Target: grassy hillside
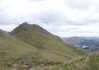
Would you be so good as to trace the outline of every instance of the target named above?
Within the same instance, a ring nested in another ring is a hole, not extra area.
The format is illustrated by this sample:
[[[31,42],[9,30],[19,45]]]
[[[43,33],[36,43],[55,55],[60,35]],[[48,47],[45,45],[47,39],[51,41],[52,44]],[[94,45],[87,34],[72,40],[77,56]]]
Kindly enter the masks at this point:
[[[42,56],[45,56],[43,57],[49,59],[54,58],[52,59],[53,61],[55,57],[55,61],[56,59],[59,60],[63,60],[61,61],[68,59],[72,59],[72,57],[77,56],[78,56],[80,52],[76,51],[79,50],[69,45],[64,44],[60,38],[50,33],[44,29],[37,25],[33,24],[33,25],[25,23],[23,24],[22,24],[11,32],[12,35],[16,36],[16,38],[18,38],[20,40],[25,42],[26,43],[36,47],[39,51]]]
[[[34,47],[24,43],[25,42],[22,42],[16,39],[12,36],[8,34],[8,33],[1,30],[0,31],[0,70],[4,70],[11,65],[13,65],[13,64],[18,62],[23,59],[23,57],[32,53],[32,54],[35,53],[36,49],[35,47],[34,49]]]
[[[25,23],[23,24],[22,24],[15,29],[10,33],[5,32],[1,30],[0,31],[0,64],[1,68],[0,70],[2,70],[4,68],[8,69],[6,70],[11,70],[11,69],[13,70],[17,69],[15,70],[23,70],[25,68],[27,70],[33,69],[35,68],[39,68],[34,70],[46,70],[44,69],[51,70],[57,70],[61,68],[66,69],[64,68],[65,66],[62,67],[62,65],[64,65],[66,63],[72,62],[72,60],[75,61],[74,59],[78,59],[79,56],[79,59],[82,58],[83,51],[79,48],[76,48],[64,43],[60,38],[50,33],[44,29],[37,25],[33,24],[33,25]],[[9,65],[11,68],[9,69]],[[48,68],[50,67],[51,69]]]
[[[2,52],[6,51],[4,52],[8,52],[6,53],[10,55],[13,56],[11,55],[16,56],[21,56],[34,51],[37,50],[35,48],[27,44],[25,44],[25,43],[20,41],[16,39],[12,36],[6,32],[5,32],[1,30],[0,31],[0,53],[2,50]],[[23,50],[23,51],[22,52],[22,50]]]
[[[94,53],[90,55],[88,61],[86,63],[85,70],[99,70],[99,53]]]

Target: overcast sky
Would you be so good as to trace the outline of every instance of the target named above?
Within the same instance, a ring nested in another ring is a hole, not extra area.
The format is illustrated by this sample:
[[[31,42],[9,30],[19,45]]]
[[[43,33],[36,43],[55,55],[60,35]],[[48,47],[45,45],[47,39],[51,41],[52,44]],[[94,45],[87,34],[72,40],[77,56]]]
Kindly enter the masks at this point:
[[[62,37],[80,36],[99,36],[99,0],[0,0],[0,29],[7,30],[5,31],[10,31],[14,29],[15,27],[24,22],[27,22],[31,24],[37,24],[48,30],[50,32]]]

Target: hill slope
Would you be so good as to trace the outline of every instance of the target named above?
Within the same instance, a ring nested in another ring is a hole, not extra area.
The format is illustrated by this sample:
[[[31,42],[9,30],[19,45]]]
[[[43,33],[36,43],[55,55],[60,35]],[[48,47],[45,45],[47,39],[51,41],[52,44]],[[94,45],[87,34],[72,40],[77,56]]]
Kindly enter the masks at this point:
[[[85,70],[99,70],[99,53],[95,53],[90,55],[88,60],[86,64]]]
[[[16,39],[12,36],[6,32],[1,30],[0,31],[0,53],[1,51],[5,52],[3,51],[8,52],[6,53],[10,55],[13,56],[11,55],[16,56],[21,56],[26,54],[30,52],[34,52],[32,51],[37,50],[35,48],[27,44],[25,44],[25,43],[20,41]],[[25,51],[22,51],[23,50]]]
[[[72,59],[72,57],[77,56],[81,53],[77,51],[80,49],[79,48],[75,48],[69,45],[67,45],[64,43],[63,42],[60,38],[50,33],[44,29],[42,28],[38,25],[32,24],[34,25],[30,24],[24,23],[22,24],[11,32],[12,35],[17,36],[15,37],[22,41],[33,46],[39,50],[38,53],[39,51],[40,55],[42,55],[43,58],[48,59],[55,61],[60,60],[58,61],[62,61],[68,59]]]
[[[37,25],[33,24],[33,25],[25,23],[23,24],[22,24],[15,29],[10,33],[8,33],[4,31],[0,30],[0,66],[2,66],[0,70],[4,69],[4,68],[8,70],[15,70],[15,69],[12,68],[17,68],[16,70],[17,70],[21,69],[21,70],[28,68],[27,70],[31,69],[30,68],[34,69],[32,68],[39,68],[37,67],[41,68],[37,70],[43,70],[45,69],[41,69],[44,68],[48,67],[48,69],[46,70],[49,70],[49,65],[52,69],[50,70],[57,70],[58,67],[58,69],[63,66],[61,66],[61,65],[68,62],[69,61],[73,60],[74,58],[77,59],[79,58],[77,57],[82,57],[81,54],[83,54],[83,53],[80,48],[76,48],[64,43],[60,38],[50,33],[44,29]],[[8,68],[11,67],[10,69]],[[43,68],[42,66],[43,64]]]
[[[7,32],[0,30],[0,70],[12,70],[8,68],[10,67],[14,64],[17,63],[21,63],[25,56],[30,55],[32,56],[36,51],[36,48],[28,44],[26,44],[23,42],[14,38],[14,37],[7,33]]]

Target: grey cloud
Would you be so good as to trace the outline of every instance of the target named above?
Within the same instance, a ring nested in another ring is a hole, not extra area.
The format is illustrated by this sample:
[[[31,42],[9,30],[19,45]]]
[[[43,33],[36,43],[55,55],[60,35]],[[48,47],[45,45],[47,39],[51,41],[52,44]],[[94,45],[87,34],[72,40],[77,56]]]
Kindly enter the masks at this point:
[[[79,22],[73,21],[69,19],[65,16],[63,15],[65,14],[55,11],[48,10],[52,12],[48,12],[48,11],[35,16],[36,17],[31,20],[35,20],[32,22],[37,21],[39,21],[39,23],[50,24],[57,24],[55,25],[61,24],[59,26],[62,24],[70,25],[74,25],[78,26],[87,25],[91,23],[89,22],[93,23],[91,22],[92,20],[85,19],[84,21]],[[31,15],[31,17],[32,17],[32,16]],[[93,21],[93,22],[94,22],[95,21]]]
[[[72,8],[84,9],[88,9],[91,4],[91,1],[87,0],[66,0],[66,5],[68,5]]]
[[[29,1],[33,2],[37,2],[46,1],[44,0],[30,0]]]
[[[40,20],[41,22],[46,24],[51,23],[65,23],[63,22],[67,21],[66,16],[65,18],[64,14],[60,13],[61,12],[55,11],[49,10],[49,11],[42,13],[39,15],[38,16],[36,19]],[[68,21],[68,22],[69,22],[70,21]]]
[[[25,16],[25,15],[22,15],[20,16],[20,15],[18,15],[19,17],[12,18],[10,19],[9,17],[6,17],[7,15],[5,15],[5,13],[3,15],[1,15],[2,14],[1,11],[3,12],[3,10],[0,10],[0,13],[1,13],[0,15],[0,28],[4,29],[4,30],[8,30],[9,31],[9,30],[12,30],[15,27],[21,23],[25,21],[26,21],[32,24],[38,24],[40,25],[49,31],[50,32],[60,36],[65,36],[66,37],[66,36],[76,36],[77,35],[77,36],[80,36],[81,35],[82,36],[86,35],[87,36],[88,35],[88,36],[92,34],[92,35],[96,35],[99,34],[98,32],[99,32],[98,29],[97,25],[95,25],[96,23],[99,23],[99,19],[98,18],[93,18],[94,13],[97,13],[95,12],[93,13],[93,14],[88,15],[91,17],[87,17],[84,15],[84,16],[80,15],[80,14],[84,14],[85,13],[85,14],[89,12],[83,12],[83,10],[87,10],[93,3],[91,3],[91,1],[88,0],[67,0],[68,2],[65,4],[69,6],[70,10],[71,13],[70,14],[72,14],[73,13],[74,16],[75,16],[75,12],[73,11],[74,8],[80,9],[78,10],[78,12],[79,12],[79,10],[80,10],[81,13],[79,14],[79,13],[77,14],[78,17],[73,17],[73,18],[77,18],[78,20],[75,21],[72,20],[72,16],[70,15],[69,16],[71,16],[70,18],[68,18],[68,15],[66,15],[66,12],[64,13],[61,12],[61,9],[60,10],[52,10],[52,9],[49,9],[49,10],[47,9],[47,11],[46,11],[46,8],[44,9],[43,8],[39,10],[37,10],[37,13],[34,14],[34,13],[29,13],[30,14]],[[44,0],[29,0],[34,2],[35,1],[35,2],[39,2]],[[94,28],[92,27],[89,28],[89,25],[94,24]],[[42,9],[45,11],[42,11]],[[81,20],[78,19],[81,18]],[[95,30],[95,27],[97,27]],[[94,29],[93,31],[92,28]],[[40,12],[38,13],[38,11]],[[98,8],[98,5],[97,5]],[[35,9],[32,9],[35,10]],[[81,1],[79,2],[79,1]],[[71,9],[71,8],[73,8]],[[83,28],[83,27],[85,27]],[[57,2],[56,2],[57,3]],[[41,5],[40,5],[41,6]],[[46,5],[47,6],[47,5]],[[50,5],[49,5],[50,6]],[[5,17],[4,17],[5,16]],[[12,28],[13,27],[13,28]],[[85,28],[85,29],[84,29]],[[91,29],[91,30],[90,30]]]

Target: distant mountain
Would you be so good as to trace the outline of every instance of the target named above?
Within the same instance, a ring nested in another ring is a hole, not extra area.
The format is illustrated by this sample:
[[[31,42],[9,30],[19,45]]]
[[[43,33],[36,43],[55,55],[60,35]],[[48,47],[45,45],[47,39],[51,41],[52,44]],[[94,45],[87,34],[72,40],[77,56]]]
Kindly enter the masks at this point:
[[[8,70],[8,67],[13,65],[14,63],[18,63],[25,57],[23,56],[29,55],[35,53],[36,49],[37,48],[33,47],[32,46],[21,41],[12,36],[8,33],[4,31],[0,30],[0,70],[6,70],[4,69]]]
[[[97,37],[73,37],[69,38],[63,38],[63,41],[74,46],[83,48],[92,50],[93,51],[99,50],[99,38]]]
[[[76,45],[74,44],[78,44],[85,41],[85,38],[79,37],[72,37],[68,38],[63,38],[63,41],[69,44]]]

